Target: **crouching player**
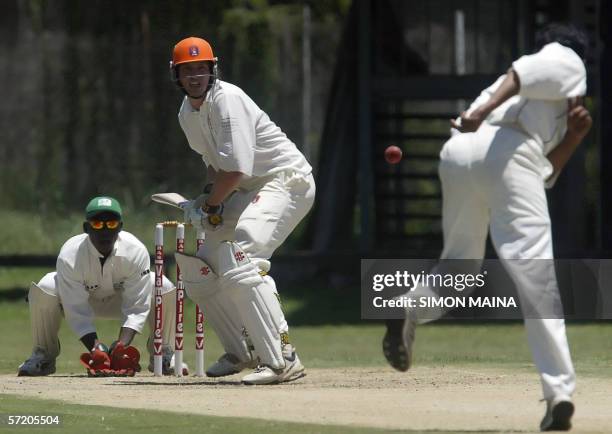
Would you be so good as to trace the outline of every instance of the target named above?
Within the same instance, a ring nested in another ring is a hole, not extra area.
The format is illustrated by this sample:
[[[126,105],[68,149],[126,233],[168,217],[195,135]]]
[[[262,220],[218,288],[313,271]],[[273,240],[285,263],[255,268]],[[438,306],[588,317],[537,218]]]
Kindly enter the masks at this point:
[[[18,376],[42,376],[52,374],[56,371],[56,359],[61,351],[58,335],[61,320],[63,315],[88,352],[80,358],[88,365],[88,372],[92,374],[96,372],[111,374],[110,361],[117,362],[116,372],[131,375],[140,368],[138,363],[139,355],[135,348],[129,347],[136,334],[141,332],[149,316],[150,330],[154,330],[151,306],[153,294],[154,278],[150,270],[150,258],[146,247],[132,234],[123,230],[122,211],[118,201],[110,197],[96,197],[90,201],[86,208],[86,220],[83,224],[84,233],[70,238],[62,247],[56,263],[56,272],[46,274],[37,284],[32,282],[28,296],[30,309],[30,319],[34,346],[31,356],[18,367]],[[108,351],[97,335],[93,320],[98,317],[121,318],[121,324],[117,339]],[[163,318],[164,364],[164,374],[171,374],[174,366],[171,344],[174,340],[173,317]],[[175,289],[171,282],[164,278],[163,291],[164,315],[174,315]],[[153,350],[151,337],[148,346],[151,362]],[[187,368],[184,364],[184,374]]]

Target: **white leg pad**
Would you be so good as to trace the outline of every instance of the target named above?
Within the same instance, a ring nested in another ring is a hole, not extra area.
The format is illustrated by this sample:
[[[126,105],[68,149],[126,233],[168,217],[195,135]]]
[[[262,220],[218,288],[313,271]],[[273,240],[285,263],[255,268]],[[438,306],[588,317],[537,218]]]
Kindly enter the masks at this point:
[[[248,332],[256,353],[262,363],[276,369],[284,368],[285,362],[282,352],[282,347],[280,331],[286,324],[278,299],[274,291],[274,287],[260,275],[258,267],[252,263],[242,249],[234,242],[227,241],[220,244],[219,251],[219,278],[221,288],[231,296],[235,303],[242,321]]]
[[[206,261],[199,257],[176,252],[175,259],[181,271],[184,285],[190,294],[194,294],[198,297],[202,296],[205,297],[214,294],[218,289],[218,282],[217,275]]]
[[[248,347],[241,322],[235,305],[229,294],[221,290],[212,296],[200,297],[191,297],[200,307],[204,312],[204,317],[206,322],[216,333],[223,347],[225,352],[235,356],[242,362],[250,362],[253,357]]]
[[[279,302],[281,309],[282,318],[279,321],[279,332],[282,334],[287,334],[289,329],[288,324],[282,312],[282,305],[280,297],[274,279],[268,275],[264,275],[263,278],[266,285],[264,291],[271,290],[273,294]]]
[[[30,314],[30,321],[34,348],[38,347],[44,350],[50,357],[55,358],[59,355],[60,351],[58,336],[60,326],[62,318],[62,313],[59,298],[44,291],[36,284],[32,281],[28,295]]]
[[[248,362],[252,360],[252,356],[245,339],[243,332],[243,325],[240,321],[236,306],[230,296],[225,291],[219,291],[219,282],[217,276],[207,262],[199,257],[176,253],[175,257],[181,271],[186,292],[188,297],[200,306],[204,313],[206,323],[210,325],[217,335],[226,352],[235,356],[242,362]]]

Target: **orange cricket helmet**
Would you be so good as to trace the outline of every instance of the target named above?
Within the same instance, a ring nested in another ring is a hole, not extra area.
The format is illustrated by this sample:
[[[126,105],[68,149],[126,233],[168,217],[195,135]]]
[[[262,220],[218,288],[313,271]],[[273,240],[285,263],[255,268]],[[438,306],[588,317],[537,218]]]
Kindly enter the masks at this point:
[[[214,56],[211,45],[204,39],[196,37],[187,37],[177,43],[174,47],[170,63],[171,77],[173,81],[177,81],[177,66],[185,63],[201,61],[209,61],[213,63],[213,69],[216,69],[217,57]]]

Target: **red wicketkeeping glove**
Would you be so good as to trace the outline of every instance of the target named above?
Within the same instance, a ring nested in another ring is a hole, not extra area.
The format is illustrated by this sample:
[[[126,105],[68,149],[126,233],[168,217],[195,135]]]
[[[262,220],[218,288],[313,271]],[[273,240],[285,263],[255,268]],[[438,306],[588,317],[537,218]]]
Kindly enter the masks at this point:
[[[80,358],[81,363],[86,367],[88,376],[93,377],[118,377],[133,376],[142,369],[139,364],[140,355],[137,349],[132,346],[125,347],[119,340],[111,346],[112,350],[110,355],[105,351],[106,347],[102,345],[98,345],[89,353],[83,353]]]
[[[110,357],[107,351],[107,347],[102,344],[98,344],[91,352],[81,354],[80,359],[81,364],[84,365],[87,370],[89,376],[98,376],[94,374],[97,372],[110,369],[111,365]]]
[[[124,346],[122,342],[120,341],[113,345],[113,348],[111,354],[111,369],[113,370],[127,373],[127,375],[132,376],[141,370],[139,363],[140,355],[138,350],[132,346]]]

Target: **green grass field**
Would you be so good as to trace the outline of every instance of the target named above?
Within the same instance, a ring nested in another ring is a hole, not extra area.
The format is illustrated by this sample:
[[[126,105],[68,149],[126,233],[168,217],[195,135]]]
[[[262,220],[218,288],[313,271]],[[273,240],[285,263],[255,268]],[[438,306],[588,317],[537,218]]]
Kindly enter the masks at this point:
[[[44,432],[55,433],[143,433],[192,433],[221,434],[232,433],[239,434],[262,433],[330,434],[335,433],[359,434],[374,433],[391,433],[399,431],[311,424],[265,421],[248,418],[233,418],[164,412],[114,408],[110,407],[67,404],[59,401],[26,399],[9,395],[0,395],[0,407],[3,414],[20,415],[59,415],[60,425],[55,427],[14,427],[0,425],[0,432],[39,433]]]
[[[522,324],[516,322],[508,323],[442,322],[419,327],[415,348],[415,363],[425,365],[445,364],[470,365],[478,364],[501,365],[518,369],[533,369],[531,358]],[[300,326],[290,328],[291,339],[299,349],[301,358],[312,368],[386,366],[380,350],[380,341],[385,328],[380,323],[365,322],[361,325]],[[568,325],[568,335],[574,360],[581,375],[612,376],[612,372],[608,369],[612,364],[612,326],[607,323],[574,323]],[[0,302],[0,323],[3,330],[14,330],[3,337],[4,350],[0,355],[0,374],[14,373],[18,365],[28,356],[31,349],[28,306],[25,302]],[[59,373],[82,373],[77,357],[85,350],[64,322],[59,333],[62,349],[57,368]],[[186,305],[186,362],[193,364],[193,331],[194,305],[188,301]],[[221,348],[215,334],[206,329],[206,365],[212,363],[221,353]],[[117,320],[97,320],[98,334],[109,343],[115,339],[118,329]],[[135,344],[144,351],[147,333],[136,337]],[[291,324],[291,310],[287,308],[289,324]]]
[[[44,215],[33,213],[8,210],[1,210],[0,217],[4,227],[0,231],[0,255],[15,254],[43,254],[56,255],[63,244],[68,238],[82,232],[83,214],[73,212],[62,215],[48,214]],[[138,212],[133,211],[128,208],[124,209],[124,228],[135,235],[152,250],[155,222],[165,220],[182,220],[182,212],[153,204],[140,208]],[[170,234],[166,239],[170,240]]]

